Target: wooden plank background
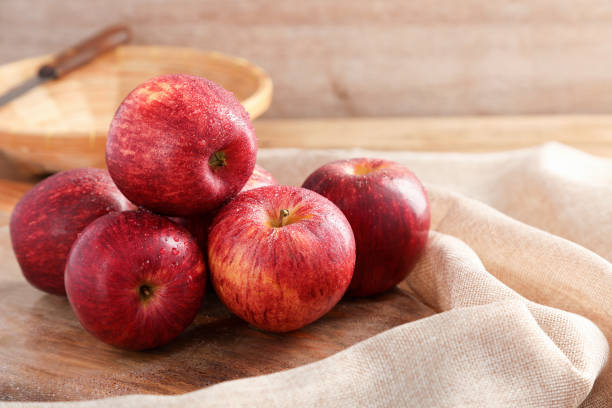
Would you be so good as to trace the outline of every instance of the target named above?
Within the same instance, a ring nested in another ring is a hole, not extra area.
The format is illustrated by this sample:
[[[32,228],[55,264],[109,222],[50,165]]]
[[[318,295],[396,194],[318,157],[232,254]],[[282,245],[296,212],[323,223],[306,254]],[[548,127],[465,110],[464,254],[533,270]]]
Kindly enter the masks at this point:
[[[67,0],[0,0],[0,62],[56,51],[107,24],[122,21],[133,26],[136,44],[184,45],[216,50],[248,58],[264,67],[276,83],[275,98],[267,117],[451,115],[558,113],[610,113],[612,108],[612,3],[608,0],[464,0],[460,1],[352,0],[284,0],[225,1],[195,0],[117,0],[95,1]]]

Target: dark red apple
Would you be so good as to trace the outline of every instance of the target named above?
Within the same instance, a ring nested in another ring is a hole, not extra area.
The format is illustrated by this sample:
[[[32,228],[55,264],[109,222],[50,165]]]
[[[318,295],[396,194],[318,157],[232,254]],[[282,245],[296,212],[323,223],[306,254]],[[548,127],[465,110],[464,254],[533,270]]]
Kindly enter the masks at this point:
[[[239,192],[253,172],[256,154],[256,138],[247,112],[231,93],[207,79],[186,75],[166,75],[154,78],[140,85],[128,95],[119,107],[111,123],[106,148],[106,162],[111,176],[121,191],[134,203],[165,215],[188,216],[207,212],[219,206],[229,198]]]
[[[303,327],[324,315],[341,299],[351,280],[355,259],[355,242],[350,226],[341,211],[327,199],[309,190],[285,186],[268,186],[251,190],[240,194],[220,210],[210,230],[208,244],[208,255],[212,282],[218,296],[229,309],[243,319],[261,329],[278,332],[290,331]]]
[[[134,350],[150,349],[165,344],[180,334],[194,319],[201,305],[205,289],[205,268],[201,252],[195,240],[187,230],[163,217],[141,210],[110,214],[100,218],[87,227],[73,245],[66,266],[65,282],[68,298],[79,320],[85,329],[103,341],[117,347]]]
[[[354,232],[357,249],[357,257],[354,277],[346,294],[356,296],[365,296],[380,293],[389,289],[405,278],[415,265],[427,242],[430,219],[429,201],[426,192],[418,178],[407,168],[397,163],[378,159],[359,158],[333,162],[323,166],[310,175],[302,185],[326,197],[336,204],[346,216]]]
[[[54,175],[39,183],[21,198],[12,213],[10,223],[10,234],[14,251],[22,271],[28,282],[39,289],[54,294],[65,295],[64,280],[64,268],[69,251],[78,234],[94,220],[110,212],[127,210],[134,208],[116,187],[107,172],[101,169],[86,168],[66,171]]]

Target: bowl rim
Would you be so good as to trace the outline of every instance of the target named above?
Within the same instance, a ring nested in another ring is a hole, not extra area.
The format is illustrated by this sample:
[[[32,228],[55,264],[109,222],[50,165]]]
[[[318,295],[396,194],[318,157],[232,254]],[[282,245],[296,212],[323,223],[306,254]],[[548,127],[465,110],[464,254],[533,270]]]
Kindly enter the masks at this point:
[[[9,120],[0,121],[0,151],[21,167],[27,167],[31,173],[63,170],[68,168],[88,166],[101,167],[103,163],[98,156],[105,146],[106,140],[106,130],[99,129],[54,131],[54,129],[34,129],[18,128]],[[108,53],[137,53],[158,55],[166,53],[175,55],[183,53],[195,56],[198,55],[213,63],[228,64],[237,67],[248,73],[256,86],[253,92],[241,101],[252,120],[264,113],[270,106],[273,90],[273,82],[263,68],[242,57],[232,56],[216,51],[209,51],[191,47],[177,47],[165,45],[122,45]],[[27,71],[31,65],[33,76],[39,66],[51,59],[52,55],[40,55],[19,60],[0,65],[0,74],[14,69],[18,72]],[[0,109],[10,106],[10,103]]]
[[[243,68],[257,81],[257,88],[247,97],[240,101],[253,120],[262,115],[270,107],[273,91],[273,83],[271,78],[263,68],[244,58],[230,55],[217,51],[181,46],[155,45],[121,45],[108,53],[145,52],[153,54],[174,53],[197,54],[208,59],[218,62],[223,62]],[[38,66],[52,59],[53,54],[46,54],[13,61],[0,65],[0,72],[9,69],[13,66],[22,65],[26,66],[31,64],[33,66],[32,75],[34,75]],[[54,137],[53,133],[43,130],[39,132],[21,131],[11,126],[0,123],[0,140],[9,135],[12,139],[18,135],[27,135],[31,137]],[[68,131],[63,133],[72,137],[85,134],[81,131]]]

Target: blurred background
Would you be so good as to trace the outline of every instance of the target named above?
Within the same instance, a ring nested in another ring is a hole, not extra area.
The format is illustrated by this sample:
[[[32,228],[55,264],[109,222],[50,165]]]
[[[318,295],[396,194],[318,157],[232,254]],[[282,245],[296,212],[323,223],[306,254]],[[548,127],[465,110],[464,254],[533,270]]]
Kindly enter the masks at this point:
[[[370,116],[476,115],[562,113],[608,113],[612,110],[612,2],[605,0],[545,0],[497,1],[483,0],[444,1],[366,0],[255,1],[161,0],[154,1],[126,0],[87,1],[75,0],[0,0],[0,63],[59,51],[112,23],[127,23],[133,30],[133,44],[147,44],[188,46],[244,57],[265,69],[275,82],[274,98],[265,118],[292,118]]]

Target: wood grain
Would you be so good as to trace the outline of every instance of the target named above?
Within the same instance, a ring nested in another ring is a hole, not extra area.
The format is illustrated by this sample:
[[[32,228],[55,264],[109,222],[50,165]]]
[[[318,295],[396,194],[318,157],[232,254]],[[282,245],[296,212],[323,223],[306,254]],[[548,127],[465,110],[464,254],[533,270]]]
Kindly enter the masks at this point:
[[[0,179],[0,226],[7,225],[9,220],[10,215],[14,206],[18,201],[32,186],[32,184],[2,179]]]
[[[89,64],[55,81],[49,81],[0,108],[0,149],[12,157],[42,171],[55,171],[76,167],[103,167],[106,135],[111,120],[118,106],[126,95],[139,84],[156,75],[180,72],[207,77],[233,92],[254,119],[268,108],[272,93],[272,82],[263,70],[245,60],[220,54],[179,47],[147,47],[123,46],[101,56]],[[0,66],[0,93],[35,74],[40,66],[49,57],[38,57]]]
[[[276,93],[268,117],[455,115],[544,113],[612,113],[612,2],[605,0],[584,0],[578,4],[571,0],[472,0],[433,2],[425,0],[350,0],[272,1],[159,0],[152,2],[110,0],[103,2],[85,2],[77,0],[3,0],[0,4],[0,62],[57,51],[112,22],[125,22],[133,28],[135,43],[189,46],[242,56],[265,68],[276,83]]]
[[[463,117],[437,118],[391,118],[291,119],[259,120],[254,123],[260,147],[294,147],[314,149],[349,148],[364,148],[376,150],[400,150],[446,152],[480,152],[497,151],[523,148],[554,141],[567,144],[576,148],[596,155],[612,157],[612,115],[550,115],[542,116]]]
[[[286,334],[270,334],[253,328],[230,313],[213,294],[209,294],[198,316],[189,329],[167,346],[149,352],[126,352],[105,345],[83,330],[74,315],[66,298],[45,294],[27,285],[15,265],[7,269],[4,265],[0,280],[0,400],[19,401],[44,401],[89,399],[135,393],[172,394],[187,392],[226,380],[274,372],[319,360],[389,328],[430,315],[435,312],[414,298],[405,287],[399,287],[383,295],[366,299],[344,299],[325,317],[301,330]],[[0,230],[0,255],[11,258],[6,230]]]

